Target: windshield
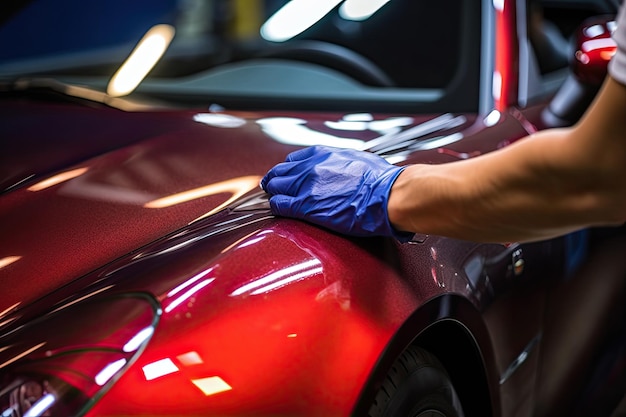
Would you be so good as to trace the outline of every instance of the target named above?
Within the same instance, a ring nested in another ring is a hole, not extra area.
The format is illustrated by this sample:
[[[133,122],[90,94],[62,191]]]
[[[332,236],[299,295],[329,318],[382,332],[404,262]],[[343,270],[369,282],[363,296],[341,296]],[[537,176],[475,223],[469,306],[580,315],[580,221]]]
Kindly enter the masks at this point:
[[[0,76],[4,80],[50,77],[62,82],[88,86],[115,96],[129,95],[151,97],[186,105],[219,105],[230,108],[379,110],[475,111],[478,105],[481,22],[480,2],[465,0],[149,0],[90,2],[75,0],[35,0],[8,15],[0,25]],[[143,42],[153,33],[159,34],[161,53],[155,58],[144,54],[136,61],[148,67],[137,86],[113,88],[112,80]]]

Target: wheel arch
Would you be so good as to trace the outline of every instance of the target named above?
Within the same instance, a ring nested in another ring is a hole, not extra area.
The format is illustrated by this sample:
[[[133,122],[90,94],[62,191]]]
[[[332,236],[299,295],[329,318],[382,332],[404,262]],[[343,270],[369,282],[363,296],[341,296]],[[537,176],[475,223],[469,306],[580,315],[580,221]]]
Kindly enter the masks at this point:
[[[500,402],[498,384],[498,375],[495,367],[494,356],[488,332],[480,313],[469,300],[461,296],[452,294],[444,294],[430,300],[415,311],[403,324],[396,333],[381,356],[360,396],[352,414],[354,416],[366,416],[374,396],[396,358],[409,346],[417,346],[430,352],[442,363],[449,375],[460,397],[466,416],[478,415],[488,417],[500,417]]]
[[[444,319],[427,328],[412,344],[428,351],[438,358],[446,370],[458,394],[467,416],[495,416],[493,409],[492,400],[483,357],[477,344],[468,330],[462,323],[452,319]]]

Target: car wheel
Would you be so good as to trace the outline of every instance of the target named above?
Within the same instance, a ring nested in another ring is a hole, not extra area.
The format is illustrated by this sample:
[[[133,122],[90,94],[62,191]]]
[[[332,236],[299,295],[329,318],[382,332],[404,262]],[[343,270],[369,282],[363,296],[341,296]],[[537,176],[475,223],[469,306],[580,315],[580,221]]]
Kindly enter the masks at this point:
[[[464,415],[459,399],[452,383],[445,369],[435,356],[420,348],[412,346],[403,352],[395,362],[378,391],[369,412],[369,417],[463,417]]]

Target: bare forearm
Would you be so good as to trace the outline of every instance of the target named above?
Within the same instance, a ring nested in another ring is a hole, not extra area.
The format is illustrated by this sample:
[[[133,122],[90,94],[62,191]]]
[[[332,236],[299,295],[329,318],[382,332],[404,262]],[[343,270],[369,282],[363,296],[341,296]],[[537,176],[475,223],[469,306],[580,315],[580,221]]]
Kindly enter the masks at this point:
[[[546,130],[504,149],[478,158],[442,165],[417,165],[409,167],[398,177],[391,191],[388,207],[389,218],[394,227],[403,230],[481,241],[526,241],[552,237],[587,226],[618,223],[625,220],[614,207],[623,206],[623,198],[619,201],[620,186],[611,176],[623,174],[623,168],[611,167],[604,173],[585,152],[594,151],[573,143],[581,128]]]

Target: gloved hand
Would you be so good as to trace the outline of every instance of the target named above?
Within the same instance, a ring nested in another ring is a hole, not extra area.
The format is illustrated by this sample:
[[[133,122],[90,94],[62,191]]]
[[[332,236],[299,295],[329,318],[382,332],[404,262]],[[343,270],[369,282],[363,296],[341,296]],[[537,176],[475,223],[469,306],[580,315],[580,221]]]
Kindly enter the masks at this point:
[[[269,201],[272,212],[276,215],[302,219],[341,233],[354,236],[391,236],[402,242],[409,241],[414,234],[396,231],[388,221],[387,204],[391,187],[403,168],[390,164],[380,157],[372,153],[321,146],[314,146],[288,154],[285,162],[276,165],[261,179],[261,187],[272,196]]]

